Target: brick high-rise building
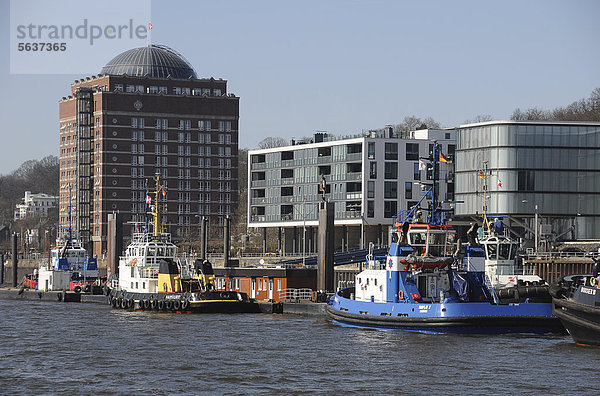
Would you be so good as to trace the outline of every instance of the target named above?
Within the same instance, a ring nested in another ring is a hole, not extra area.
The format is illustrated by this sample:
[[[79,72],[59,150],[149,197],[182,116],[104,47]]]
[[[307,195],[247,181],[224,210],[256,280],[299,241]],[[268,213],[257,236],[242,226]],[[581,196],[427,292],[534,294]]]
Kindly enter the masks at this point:
[[[144,221],[146,210],[146,187],[154,188],[153,176],[158,173],[167,186],[168,194],[163,198],[167,208],[163,221],[167,229],[180,239],[198,236],[202,216],[207,216],[213,225],[222,224],[224,217],[230,214],[238,199],[238,139],[239,97],[227,92],[227,80],[198,77],[190,64],[179,54],[165,46],[153,45],[126,51],[113,58],[97,75],[74,81],[69,96],[63,97],[59,104],[60,132],[60,185],[59,222],[62,227],[69,225],[69,207],[73,208],[71,218],[76,235],[93,254],[99,255],[106,250],[107,214],[121,212],[128,221]],[[130,235],[132,224],[126,224],[123,234]]]

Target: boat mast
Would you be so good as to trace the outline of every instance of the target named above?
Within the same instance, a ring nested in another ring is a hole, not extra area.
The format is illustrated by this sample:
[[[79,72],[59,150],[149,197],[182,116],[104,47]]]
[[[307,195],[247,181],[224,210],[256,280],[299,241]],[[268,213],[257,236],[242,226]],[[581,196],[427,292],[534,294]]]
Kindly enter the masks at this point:
[[[492,225],[487,216],[488,195],[487,186],[487,161],[484,161],[484,165],[483,170],[478,172],[479,173],[479,177],[483,179],[483,218],[482,225],[484,229],[488,234],[492,234]]]
[[[161,218],[159,204],[159,199],[161,191],[164,197],[166,195],[166,187],[160,184],[160,175],[157,173],[154,178],[156,188],[155,193],[155,201],[154,210],[151,210],[151,214],[153,217],[153,236],[157,237],[161,235]]]

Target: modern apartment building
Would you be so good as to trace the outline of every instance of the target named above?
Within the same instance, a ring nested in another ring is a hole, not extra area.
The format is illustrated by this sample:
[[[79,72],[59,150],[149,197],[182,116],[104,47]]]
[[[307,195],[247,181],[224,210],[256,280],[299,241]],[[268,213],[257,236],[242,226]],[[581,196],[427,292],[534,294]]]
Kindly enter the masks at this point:
[[[521,228],[523,232],[520,236],[531,240],[537,229],[539,236],[551,241],[566,235],[572,239],[599,238],[600,231],[600,123],[588,122],[497,121],[462,125],[457,128],[456,165],[456,199],[465,203],[456,205],[456,215],[463,217],[474,217],[482,214],[483,202],[483,179],[478,175],[486,162],[488,170],[488,213],[493,216],[506,216],[508,221],[517,228]],[[540,224],[536,227],[533,222],[537,213]]]
[[[129,236],[134,222],[145,222],[147,191],[154,187],[153,176],[158,173],[169,191],[158,203],[164,207],[163,226],[178,239],[197,238],[202,217],[207,216],[212,224],[219,225],[236,205],[238,197],[237,183],[239,98],[227,91],[227,81],[213,78],[199,78],[190,64],[179,54],[165,46],[153,45],[126,51],[116,56],[97,75],[77,80],[72,84],[69,95],[62,98],[59,104],[60,132],[60,198],[59,221],[62,227],[68,224],[70,212],[79,239],[97,255],[106,250],[107,220],[108,213],[121,212],[128,221],[123,234]]]
[[[421,190],[432,177],[432,171],[426,164],[435,140],[441,144],[443,153],[452,161],[454,156],[455,130],[425,130],[412,132],[410,138],[399,138],[389,128],[367,132],[360,135],[340,138],[317,132],[310,141],[294,142],[289,146],[249,151],[248,190],[248,226],[259,228],[278,228],[278,246],[285,253],[315,252],[316,227],[318,223],[318,203],[324,197],[319,185],[325,180],[324,199],[334,203],[335,219],[336,249],[345,249],[366,246],[371,242],[377,245],[387,243],[388,231],[398,213],[415,206],[422,196]],[[439,199],[451,201],[454,197],[453,163],[441,163],[439,169],[441,176]],[[419,206],[427,208],[427,200]]]

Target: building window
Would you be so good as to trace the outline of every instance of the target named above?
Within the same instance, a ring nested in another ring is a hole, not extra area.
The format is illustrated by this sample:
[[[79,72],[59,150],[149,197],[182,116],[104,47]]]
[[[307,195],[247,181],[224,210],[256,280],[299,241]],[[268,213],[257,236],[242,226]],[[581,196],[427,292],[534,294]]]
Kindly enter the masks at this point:
[[[412,182],[405,182],[405,199],[412,199]]]
[[[390,182],[386,181],[385,183],[384,181],[384,198],[392,199],[396,199],[397,197],[397,182]]]
[[[419,163],[414,163],[413,170],[413,179],[416,180],[421,180],[420,170]]]
[[[456,145],[450,144],[448,146],[448,160],[451,162],[455,161],[454,160],[455,154],[455,146]]]
[[[397,215],[397,201],[384,201],[384,218],[391,218]]]
[[[446,199],[452,201],[455,199],[454,192],[454,183],[448,183],[447,186]]]
[[[367,202],[367,217],[369,218],[373,218],[374,216],[374,201],[370,200],[368,201]]]
[[[397,179],[398,169],[398,163],[396,162],[385,162],[385,173],[384,178],[387,179]]]
[[[397,160],[398,158],[398,144],[396,143],[385,143],[385,160]]]
[[[371,159],[375,159],[375,142],[368,142],[368,158]]]
[[[517,175],[518,177],[518,191],[534,191],[535,186],[535,182],[534,171],[519,170]]]
[[[370,162],[369,169],[370,178],[372,179],[376,179],[377,177],[377,162]]]
[[[374,198],[375,196],[375,182],[371,181],[368,181],[367,184],[367,198]]]
[[[418,160],[419,158],[419,145],[416,143],[406,143],[406,160]]]

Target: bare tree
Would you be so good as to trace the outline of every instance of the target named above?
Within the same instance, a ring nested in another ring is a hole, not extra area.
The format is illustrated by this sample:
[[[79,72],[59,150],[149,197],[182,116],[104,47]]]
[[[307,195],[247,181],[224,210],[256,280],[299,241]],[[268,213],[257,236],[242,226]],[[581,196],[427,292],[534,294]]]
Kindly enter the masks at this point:
[[[278,147],[287,146],[288,144],[287,140],[283,138],[279,137],[267,137],[262,140],[258,143],[258,147],[261,149],[274,148]]]
[[[473,118],[473,120],[465,120],[464,123],[465,124],[477,123],[491,121],[493,120],[492,116],[488,114],[480,114]]]
[[[400,135],[406,135],[408,132],[420,129],[433,129],[440,128],[440,124],[431,117],[428,117],[424,119],[411,115],[412,116],[407,116],[403,119],[402,123],[393,125],[394,132],[400,133]]]
[[[543,110],[535,107],[522,111],[519,108],[515,109],[511,117],[512,120],[536,120],[559,121],[600,121],[600,88],[596,88],[592,92],[589,98],[576,101],[565,107],[559,107],[552,110]]]

